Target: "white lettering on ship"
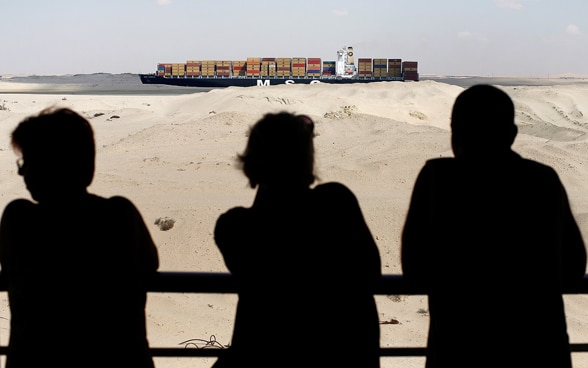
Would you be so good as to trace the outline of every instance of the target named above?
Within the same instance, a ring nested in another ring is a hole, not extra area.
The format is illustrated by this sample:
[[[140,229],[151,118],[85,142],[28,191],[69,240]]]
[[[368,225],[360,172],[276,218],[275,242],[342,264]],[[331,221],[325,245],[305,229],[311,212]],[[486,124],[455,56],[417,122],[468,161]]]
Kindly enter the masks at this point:
[[[257,86],[270,86],[270,80],[257,80]],[[284,84],[296,84],[295,80],[286,80],[285,79]],[[308,83],[311,84],[317,84],[322,82],[319,80],[312,80]]]

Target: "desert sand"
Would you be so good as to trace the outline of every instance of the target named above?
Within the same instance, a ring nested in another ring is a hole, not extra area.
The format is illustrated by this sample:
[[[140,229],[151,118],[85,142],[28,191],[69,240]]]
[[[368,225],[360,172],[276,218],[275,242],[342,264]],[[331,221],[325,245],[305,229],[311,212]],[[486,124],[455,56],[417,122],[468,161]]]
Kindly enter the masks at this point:
[[[71,107],[87,117],[95,130],[97,147],[96,175],[90,191],[103,196],[122,195],[132,200],[140,210],[158,247],[162,271],[227,271],[212,237],[215,220],[221,213],[234,206],[249,206],[255,193],[235,164],[235,155],[245,147],[247,129],[266,112],[288,111],[309,115],[315,120],[317,133],[315,140],[318,176],[321,182],[338,181],[347,185],[356,195],[379,247],[384,274],[400,274],[399,248],[402,226],[416,175],[427,158],[451,156],[449,118],[454,99],[464,89],[463,85],[441,79],[416,82],[380,82],[367,85],[287,85],[266,87],[232,88],[204,91],[152,89],[121,93],[120,86],[100,88],[100,81],[89,80],[86,86],[61,86],[29,79],[26,83],[0,80],[0,209],[16,197],[30,198],[20,177],[16,174],[15,156],[9,144],[10,132],[23,118],[51,105]],[[519,132],[513,148],[524,156],[553,166],[566,186],[574,213],[584,236],[588,240],[588,85],[585,80],[556,80],[535,83],[485,79],[500,86],[515,100]],[[160,294],[150,293],[147,306],[149,339],[152,347],[176,347],[188,339],[209,339],[213,334],[220,344],[230,344],[236,296],[228,294]],[[381,346],[425,346],[428,322],[426,296],[383,296],[376,296],[381,322],[399,321],[381,325]],[[569,333],[572,343],[588,343],[588,295],[565,295]],[[215,358],[155,358],[157,367],[209,367]],[[382,367],[423,367],[424,357],[382,357]],[[9,333],[9,312],[4,292],[0,297],[0,343],[6,344]],[[588,353],[575,353],[574,367],[588,367]],[[161,219],[171,219],[175,223],[171,229],[162,229],[155,223]],[[317,344],[328,336],[310,336],[300,345]],[[348,336],[349,348],[362,336]],[[38,343],[58,332],[49,331]],[[473,305],[463,305],[458,308],[477,308]]]

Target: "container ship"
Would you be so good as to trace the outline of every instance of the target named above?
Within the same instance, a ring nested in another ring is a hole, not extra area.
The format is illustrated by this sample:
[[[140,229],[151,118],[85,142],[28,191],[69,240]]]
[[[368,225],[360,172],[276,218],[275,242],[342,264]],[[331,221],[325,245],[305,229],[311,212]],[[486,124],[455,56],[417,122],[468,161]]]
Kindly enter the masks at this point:
[[[320,58],[304,57],[277,58],[273,57],[249,57],[244,60],[189,60],[184,63],[158,63],[156,73],[146,74],[139,74],[142,84],[163,84],[177,86],[197,87],[210,88],[264,86],[284,84],[303,84],[326,83],[336,84],[357,83],[365,83],[387,81],[419,81],[418,61],[404,61],[400,59],[376,58],[355,58],[352,47],[343,47],[338,51],[336,60],[330,61],[324,61]]]

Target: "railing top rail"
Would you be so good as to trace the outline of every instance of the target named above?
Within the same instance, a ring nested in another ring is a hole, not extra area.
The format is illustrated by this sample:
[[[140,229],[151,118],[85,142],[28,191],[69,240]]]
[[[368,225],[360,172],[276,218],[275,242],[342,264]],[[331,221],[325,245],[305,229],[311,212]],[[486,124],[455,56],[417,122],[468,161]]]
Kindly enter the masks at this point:
[[[175,293],[237,293],[237,289],[235,281],[232,275],[227,272],[200,272],[178,271],[159,271],[148,286],[148,292]],[[413,285],[405,280],[401,274],[384,274],[375,287],[374,294],[385,295],[425,295],[426,291]],[[588,274],[586,274],[577,284],[564,287],[563,294],[588,294]],[[0,271],[0,292],[7,290],[6,280],[2,276]],[[475,288],[475,279],[473,282]]]

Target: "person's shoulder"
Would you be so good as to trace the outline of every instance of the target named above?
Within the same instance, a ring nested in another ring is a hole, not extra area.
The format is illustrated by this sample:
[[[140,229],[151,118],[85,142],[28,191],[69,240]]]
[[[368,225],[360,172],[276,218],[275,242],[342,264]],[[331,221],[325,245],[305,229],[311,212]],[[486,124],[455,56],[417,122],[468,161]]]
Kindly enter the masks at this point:
[[[6,205],[3,211],[1,219],[1,232],[15,232],[17,233],[37,221],[44,221],[38,217],[39,211],[37,204],[27,199],[14,199]]]
[[[314,187],[312,191],[316,197],[327,198],[342,200],[346,199],[355,200],[355,195],[351,189],[344,184],[339,182],[327,182],[318,185]]]
[[[549,165],[532,159],[526,158],[521,157],[521,162],[526,165],[530,167],[534,168],[538,170],[553,171],[555,171],[553,167]]]
[[[38,205],[37,204],[27,199],[22,198],[18,198],[11,201],[7,204],[7,207],[20,208],[34,208]]]
[[[238,227],[247,226],[250,210],[244,207],[234,207],[229,209],[225,212],[219,215],[216,221],[215,228],[215,238],[218,238],[219,234],[225,234],[233,230]]]
[[[435,167],[441,167],[446,166],[455,165],[457,161],[454,157],[439,157],[435,158],[427,159],[424,166]]]
[[[98,196],[93,196],[93,199],[98,203],[102,203],[104,204],[103,208],[106,208],[110,211],[120,214],[124,216],[129,215],[134,215],[139,212],[136,206],[131,200],[126,197],[117,195],[106,198]]]
[[[250,209],[245,207],[239,206],[237,206],[229,209],[223,213],[219,216],[219,219],[225,219],[223,220],[237,218],[244,216],[248,216],[247,215],[250,211]]]
[[[220,224],[230,224],[243,222],[251,213],[251,210],[252,209],[240,206],[236,206],[227,210],[223,213],[218,216],[217,221],[217,226]]]
[[[458,162],[454,157],[440,157],[436,158],[433,158],[426,160],[420,171],[420,177],[431,175],[438,176],[449,176],[453,175],[458,168],[459,167]]]
[[[108,198],[98,197],[100,196],[95,196],[93,197],[97,200],[105,200],[109,203],[113,205],[120,206],[130,206],[134,207],[134,205],[131,200],[123,196],[117,195]]]
[[[4,210],[4,214],[12,214],[16,213],[29,212],[35,210],[38,205],[30,200],[22,198],[12,200],[12,201],[7,204]]]
[[[315,193],[351,193],[351,191],[345,184],[338,182],[327,182],[315,186],[313,190],[314,190]]]
[[[523,167],[528,171],[534,171],[537,175],[550,176],[557,178],[558,176],[556,170],[551,166],[541,162],[526,158],[522,158],[521,161]]]

